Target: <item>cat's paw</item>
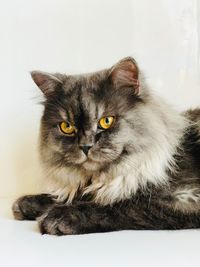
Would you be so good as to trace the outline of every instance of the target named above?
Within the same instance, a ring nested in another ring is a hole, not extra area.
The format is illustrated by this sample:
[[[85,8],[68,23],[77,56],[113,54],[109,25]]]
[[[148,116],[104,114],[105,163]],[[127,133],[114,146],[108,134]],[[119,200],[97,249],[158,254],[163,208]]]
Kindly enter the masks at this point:
[[[67,235],[80,234],[79,228],[80,222],[80,217],[79,219],[80,212],[79,212],[71,206],[61,205],[57,205],[59,206],[55,206],[43,215],[37,219],[38,221],[40,231],[42,234],[61,235]]]
[[[54,201],[52,197],[50,195],[46,194],[41,194],[39,195],[29,195],[21,197],[15,201],[12,207],[13,214],[15,219],[20,220],[34,220],[39,216],[44,213],[49,206],[53,205]]]
[[[22,206],[23,208],[24,198],[26,197],[22,197],[18,199],[13,203],[12,207],[12,211],[15,219],[18,220],[22,220],[26,219],[26,217],[23,211]]]

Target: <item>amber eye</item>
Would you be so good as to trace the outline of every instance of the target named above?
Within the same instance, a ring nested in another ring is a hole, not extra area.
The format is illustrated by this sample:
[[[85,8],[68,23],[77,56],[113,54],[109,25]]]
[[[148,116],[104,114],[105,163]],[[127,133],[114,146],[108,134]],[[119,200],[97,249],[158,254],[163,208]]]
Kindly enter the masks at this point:
[[[100,119],[99,123],[99,127],[103,129],[108,129],[113,125],[115,118],[116,117],[110,116],[108,117],[104,117]]]
[[[75,133],[75,127],[69,122],[61,122],[59,125],[60,131],[65,134],[71,135],[71,134]]]

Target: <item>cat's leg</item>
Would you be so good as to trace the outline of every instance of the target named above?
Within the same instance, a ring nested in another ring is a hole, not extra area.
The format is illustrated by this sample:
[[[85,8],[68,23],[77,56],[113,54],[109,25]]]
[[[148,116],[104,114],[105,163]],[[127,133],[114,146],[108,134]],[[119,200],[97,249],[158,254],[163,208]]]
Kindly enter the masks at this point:
[[[148,219],[147,213],[143,212],[140,208],[133,205],[131,201],[126,201],[123,205],[119,204],[112,206],[102,206],[86,202],[84,203],[80,203],[68,206],[64,205],[57,205],[53,207],[45,213],[40,217],[38,219],[39,227],[42,234],[64,235],[77,234],[91,233],[100,232],[104,232],[129,229],[153,229],[156,223],[152,222],[152,216]]]
[[[38,221],[40,230],[42,234],[63,235],[81,234],[85,233],[100,232],[113,231],[118,229],[115,223],[116,216],[115,211],[107,207],[97,206],[90,203],[82,203],[78,203],[70,206],[66,205],[57,205],[50,209],[40,217],[38,217]]]
[[[52,195],[48,194],[40,194],[36,195],[29,195],[21,197],[15,201],[12,207],[13,214],[16,220],[34,220],[39,216],[40,216],[49,208],[54,204],[55,204],[55,199]]]
[[[158,205],[141,205],[125,202],[127,203],[111,206],[101,206],[89,203],[84,203],[76,205],[72,205],[68,206],[64,205],[56,205],[50,209],[40,217],[38,219],[40,230],[42,234],[65,235],[90,233],[132,229],[139,230],[143,229],[148,230],[175,229],[183,229],[200,228],[200,213],[183,214],[166,208],[164,209]]]

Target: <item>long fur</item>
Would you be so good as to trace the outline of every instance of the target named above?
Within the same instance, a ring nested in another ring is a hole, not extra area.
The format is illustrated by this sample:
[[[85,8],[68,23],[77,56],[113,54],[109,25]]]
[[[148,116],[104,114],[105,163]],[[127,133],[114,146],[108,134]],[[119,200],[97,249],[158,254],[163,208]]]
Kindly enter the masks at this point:
[[[81,168],[77,168],[66,166],[59,166],[53,167],[48,164],[44,164],[44,173],[47,178],[48,187],[47,191],[57,196],[59,200],[65,200],[70,204],[81,189],[82,194],[91,194],[95,202],[105,205],[120,201],[129,198],[137,192],[138,188],[145,190],[149,182],[156,186],[167,185],[169,181],[168,171],[176,172],[177,167],[173,156],[178,153],[182,139],[191,122],[184,116],[175,110],[162,99],[149,92],[148,88],[144,81],[144,78],[140,78],[141,90],[141,97],[145,100],[145,105],[139,105],[126,114],[126,119],[121,126],[121,133],[114,142],[119,142],[124,143],[126,139],[130,140],[130,146],[134,142],[133,149],[134,153],[125,157],[119,164],[115,163],[108,170],[94,171],[85,170]],[[139,129],[138,133],[127,128],[127,121],[134,121],[134,125]],[[48,148],[46,148],[44,153],[48,153]],[[88,185],[88,179],[92,182]],[[58,149],[57,144],[55,149]]]
[[[38,219],[40,232],[59,235],[111,231],[127,229],[177,229],[200,228],[200,109],[190,110],[180,113],[175,110],[163,100],[155,95],[147,86],[134,59],[127,58],[122,60],[109,69],[90,74],[70,76],[59,74],[50,74],[36,71],[32,73],[32,78],[45,95],[44,112],[41,120],[40,143],[40,153],[41,161],[48,186],[43,194],[23,197],[17,200],[13,206],[13,212],[16,219]],[[72,135],[66,135],[58,128],[61,122],[70,122],[76,129]],[[102,118],[112,116],[114,122],[109,129],[102,129],[99,124]]]

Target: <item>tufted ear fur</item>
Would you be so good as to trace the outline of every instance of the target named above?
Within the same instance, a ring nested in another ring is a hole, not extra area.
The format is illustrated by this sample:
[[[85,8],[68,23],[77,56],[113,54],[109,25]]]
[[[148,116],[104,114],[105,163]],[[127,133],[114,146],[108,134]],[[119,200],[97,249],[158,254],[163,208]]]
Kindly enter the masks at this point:
[[[134,92],[137,96],[139,93],[139,70],[136,62],[133,58],[129,57],[123,59],[113,66],[110,71],[110,76],[114,85],[117,87],[115,88],[119,88],[127,86],[129,87],[133,87],[134,91]]]
[[[33,80],[36,84],[41,90],[44,94],[46,96],[50,95],[54,92],[56,88],[62,85],[62,80],[55,76],[57,75],[53,74],[52,74],[40,71],[32,71],[31,74]]]

